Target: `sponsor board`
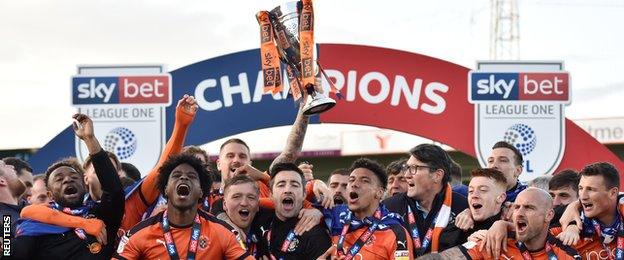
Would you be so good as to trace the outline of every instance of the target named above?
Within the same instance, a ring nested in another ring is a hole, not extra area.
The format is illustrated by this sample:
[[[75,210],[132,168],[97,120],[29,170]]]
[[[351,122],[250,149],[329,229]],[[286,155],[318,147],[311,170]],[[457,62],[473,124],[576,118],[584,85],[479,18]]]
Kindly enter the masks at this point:
[[[103,149],[113,153],[123,162],[129,162],[136,166],[143,175],[147,174],[156,164],[165,145],[165,108],[171,104],[171,78],[162,66],[79,66],[79,74],[72,78],[72,102],[79,112],[85,114],[93,120],[95,134]],[[84,161],[89,154],[88,150],[82,141],[75,137],[75,150],[77,158]]]
[[[569,74],[563,70],[563,63],[539,62],[524,63],[520,62],[484,62],[477,64],[477,70],[469,72],[468,81],[468,92],[469,102],[475,105],[475,145],[477,157],[481,165],[485,167],[492,147],[497,141],[505,141],[516,147],[523,155],[523,172],[518,179],[522,181],[527,181],[540,176],[554,173],[562,159],[565,149],[565,106],[570,103],[570,93]]]

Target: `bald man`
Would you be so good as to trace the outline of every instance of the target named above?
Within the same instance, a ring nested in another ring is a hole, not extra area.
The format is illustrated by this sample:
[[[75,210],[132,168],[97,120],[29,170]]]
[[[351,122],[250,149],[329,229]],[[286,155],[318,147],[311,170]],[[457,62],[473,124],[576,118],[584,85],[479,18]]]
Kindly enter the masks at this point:
[[[552,208],[553,201],[551,196],[545,191],[541,189],[531,187],[519,193],[514,205],[513,210],[512,223],[504,223],[508,226],[515,230],[515,238],[507,238],[507,252],[501,252],[501,256],[492,257],[484,250],[480,250],[482,241],[477,243],[473,242],[468,242],[461,246],[451,248],[438,254],[434,254],[423,257],[423,259],[538,259],[580,259],[579,254],[572,248],[564,245],[552,235],[548,231],[549,224],[554,215]]]

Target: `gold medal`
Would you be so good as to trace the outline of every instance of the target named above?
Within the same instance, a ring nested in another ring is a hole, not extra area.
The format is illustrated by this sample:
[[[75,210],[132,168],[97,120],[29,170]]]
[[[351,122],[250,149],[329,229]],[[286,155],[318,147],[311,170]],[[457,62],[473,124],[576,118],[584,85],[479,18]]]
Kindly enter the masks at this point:
[[[102,248],[101,244],[99,242],[96,242],[89,244],[88,247],[90,251],[92,254],[96,254],[100,252]]]

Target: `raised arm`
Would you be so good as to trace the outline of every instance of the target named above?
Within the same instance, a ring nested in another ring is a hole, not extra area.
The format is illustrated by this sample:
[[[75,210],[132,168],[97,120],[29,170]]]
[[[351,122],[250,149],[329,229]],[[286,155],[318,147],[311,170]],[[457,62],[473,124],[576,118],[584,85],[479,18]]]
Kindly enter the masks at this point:
[[[24,208],[20,213],[20,218],[26,218],[49,224],[70,228],[81,228],[85,230],[87,234],[95,236],[99,235],[104,227],[104,223],[102,220],[95,218],[88,219],[77,216],[70,215],[54,209],[42,204],[38,204],[34,205],[30,205]]]
[[[80,138],[84,142],[87,147],[89,154],[93,159],[93,164],[97,176],[104,192],[108,192],[110,194],[123,194],[123,189],[119,177],[112,163],[109,159],[107,154],[101,147],[99,142],[94,135],[93,122],[89,117],[83,114],[76,114],[72,117],[77,121],[73,126],[76,136]]]
[[[169,157],[180,153],[182,149],[188,129],[193,120],[198,108],[198,106],[193,96],[185,95],[178,101],[176,109],[174,128],[172,133],[161,154],[161,156],[157,164],[150,172],[143,181],[141,188],[141,192],[145,200],[148,204],[152,204],[157,200],[159,193],[158,189],[156,187],[156,183],[158,174],[158,170],[160,167]]]
[[[117,230],[120,226],[124,213],[124,195],[123,188],[116,170],[105,151],[101,147],[98,141],[95,137],[93,129],[93,122],[89,117],[83,114],[77,114],[73,116],[77,122],[73,126],[76,135],[85,142],[92,160],[93,167],[101,185],[103,193],[99,204],[95,213],[97,218],[101,219],[105,223],[108,243],[111,244],[115,243]]]
[[[125,202],[126,206],[121,228],[120,234],[128,230],[142,220],[143,214],[146,212],[147,208],[156,202],[160,193],[156,187],[158,174],[158,170],[163,163],[167,159],[172,155],[180,153],[185,139],[188,128],[192,122],[198,108],[195,99],[191,96],[185,95],[178,101],[176,109],[174,128],[172,133],[165,147],[162,152],[158,163],[143,180],[139,189],[128,195]]]
[[[303,104],[301,104],[295,121],[288,136],[286,145],[280,155],[275,158],[271,164],[269,171],[276,163],[283,163],[287,162],[294,163],[298,156],[301,151],[309,120],[309,117],[303,114]]]

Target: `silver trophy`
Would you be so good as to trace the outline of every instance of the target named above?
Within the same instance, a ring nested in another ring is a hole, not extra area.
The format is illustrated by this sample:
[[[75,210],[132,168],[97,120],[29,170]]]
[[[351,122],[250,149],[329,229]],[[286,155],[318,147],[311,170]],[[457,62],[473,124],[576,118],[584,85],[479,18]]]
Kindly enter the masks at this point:
[[[301,1],[285,3],[275,8],[269,12],[269,17],[275,37],[278,53],[281,61],[290,67],[296,78],[300,79],[303,74],[302,69],[300,48],[299,27],[300,16],[303,5]],[[330,109],[336,104],[336,101],[324,94],[321,85],[321,70],[316,61],[316,46],[312,44],[313,59],[305,62],[311,62],[315,79],[315,85],[301,86],[302,90],[306,92],[309,96],[306,100],[303,110],[304,115],[309,115],[318,114]],[[313,26],[313,21],[311,18],[309,26]],[[291,89],[298,86],[291,86]]]

